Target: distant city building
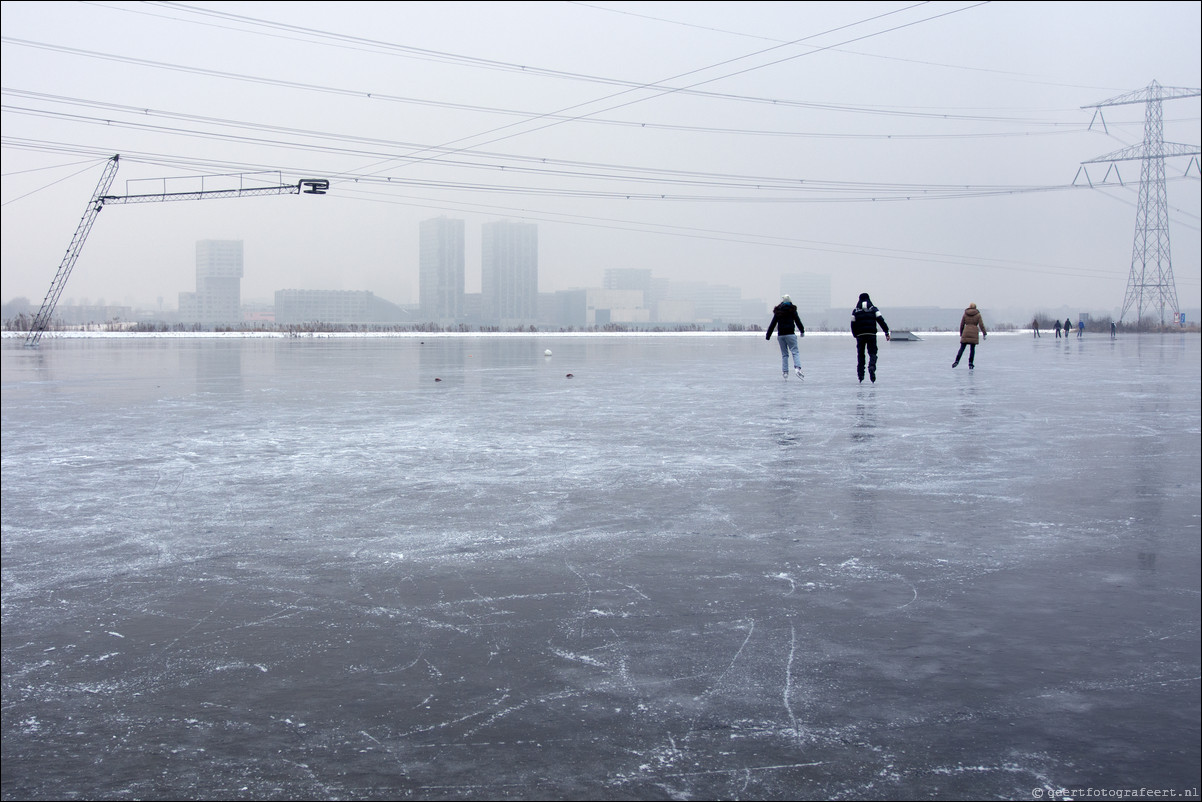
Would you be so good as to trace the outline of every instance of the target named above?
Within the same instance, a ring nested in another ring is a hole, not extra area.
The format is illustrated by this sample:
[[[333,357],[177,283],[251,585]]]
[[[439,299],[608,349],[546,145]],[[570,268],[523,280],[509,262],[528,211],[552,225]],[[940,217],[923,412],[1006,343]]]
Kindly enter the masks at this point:
[[[696,299],[698,317],[717,323],[735,323],[742,321],[742,294],[740,288],[727,285],[704,285]]]
[[[695,302],[691,300],[681,300],[666,299],[656,302],[654,310],[654,320],[658,323],[666,325],[677,324],[694,324],[697,320],[697,315]]]
[[[555,293],[556,306],[554,316],[559,325],[582,329],[612,325],[633,326],[644,326],[651,322],[651,312],[643,305],[643,294],[642,290],[597,289],[593,288],[562,291]]]
[[[440,217],[423,221],[420,226],[419,281],[419,304],[422,317],[429,321],[446,324],[462,319],[465,315],[465,224],[463,220]]]
[[[211,325],[233,325],[241,322],[241,306],[240,283],[243,276],[243,242],[227,240],[204,240],[196,242],[196,292],[181,292],[179,296],[179,314],[181,322]]]
[[[738,287],[708,284],[704,282],[691,281],[689,282],[670,282],[667,296],[658,301],[656,305],[658,320],[668,322],[663,313],[669,308],[673,309],[672,315],[681,314],[685,309],[677,304],[666,303],[673,301],[686,301],[692,303],[695,323],[730,323],[742,321],[742,293]]]
[[[671,294],[672,280],[663,277],[653,276],[651,282],[651,291],[645,298],[645,303],[654,310],[661,301],[665,301],[672,297]]]
[[[322,324],[341,325],[391,324],[404,321],[406,316],[401,308],[391,303],[375,297],[371,291],[348,291],[287,289],[275,291],[275,323],[287,325]]]
[[[482,231],[482,285],[483,317],[489,323],[503,327],[519,326],[533,324],[538,318],[538,246],[537,225],[532,223],[499,221],[484,224]]]
[[[830,308],[832,300],[831,277],[826,274],[804,273],[791,273],[781,275],[780,287],[781,293],[790,295],[793,302],[798,308],[799,315],[804,322],[807,317],[824,316]]]
[[[464,303],[464,316],[465,320],[478,322],[482,319],[483,311],[483,301],[481,293],[466,293]]]
[[[769,304],[762,299],[742,299],[740,309],[740,322],[767,325],[766,321],[770,322],[771,316],[770,309],[776,304]]]
[[[57,306],[56,315],[64,324],[73,325],[97,323],[130,322],[136,317],[132,306],[100,304],[65,304]]]
[[[245,302],[242,306],[242,319],[244,323],[263,324],[269,324],[274,322],[274,304],[263,301],[258,301],[254,302]]]
[[[642,292],[644,304],[649,302],[653,295],[652,289],[653,285],[652,270],[643,268],[611,268],[605,270],[603,288],[607,290],[637,290]]]

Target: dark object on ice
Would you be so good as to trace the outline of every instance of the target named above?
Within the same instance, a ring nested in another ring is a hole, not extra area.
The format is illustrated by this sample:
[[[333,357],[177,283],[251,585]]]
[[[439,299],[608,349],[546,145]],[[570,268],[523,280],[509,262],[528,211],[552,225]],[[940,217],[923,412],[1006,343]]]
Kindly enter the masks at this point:
[[[567,375],[566,373],[566,378],[573,378],[573,374],[572,373],[568,373]]]
[[[860,293],[857,305],[852,311],[851,324],[851,332],[857,341],[857,373],[859,381],[863,382],[865,370],[865,355],[867,351],[867,369],[870,380],[875,384],[878,348],[876,335],[878,328],[884,332],[887,342],[891,339],[890,330],[879,310],[871,301],[868,293]]]
[[[891,333],[891,341],[899,341],[903,342],[908,341],[921,341],[921,338],[918,337],[913,333],[909,331],[901,331],[893,330]]]
[[[969,370],[974,369],[975,347],[987,334],[986,328],[981,315],[974,302],[967,307],[960,323],[960,346],[952,366],[954,368],[958,365],[966,347],[969,347]]]

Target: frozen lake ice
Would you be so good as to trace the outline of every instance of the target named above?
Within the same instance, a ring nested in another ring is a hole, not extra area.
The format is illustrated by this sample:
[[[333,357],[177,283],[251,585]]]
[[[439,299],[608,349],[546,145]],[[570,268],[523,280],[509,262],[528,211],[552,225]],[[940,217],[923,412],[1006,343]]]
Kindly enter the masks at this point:
[[[956,337],[920,334],[921,342],[882,342],[877,384],[857,384],[852,336],[810,334],[800,341],[806,380],[781,380],[778,345],[754,334],[630,335],[410,335],[386,337],[46,337],[37,349],[2,340],[3,799],[218,799],[1027,799],[1059,789],[1169,789],[1197,796],[1200,761],[1200,593],[1202,354],[1198,335],[1057,338],[993,333],[977,351],[977,370],[951,369]]]

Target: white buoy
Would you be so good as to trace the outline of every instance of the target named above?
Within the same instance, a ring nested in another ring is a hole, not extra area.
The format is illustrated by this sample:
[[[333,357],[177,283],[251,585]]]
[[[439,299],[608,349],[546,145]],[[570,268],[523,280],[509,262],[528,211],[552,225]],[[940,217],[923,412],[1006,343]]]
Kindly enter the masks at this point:
[[[548,350],[545,350],[544,355],[548,357],[552,356],[552,352],[550,349],[546,349]]]

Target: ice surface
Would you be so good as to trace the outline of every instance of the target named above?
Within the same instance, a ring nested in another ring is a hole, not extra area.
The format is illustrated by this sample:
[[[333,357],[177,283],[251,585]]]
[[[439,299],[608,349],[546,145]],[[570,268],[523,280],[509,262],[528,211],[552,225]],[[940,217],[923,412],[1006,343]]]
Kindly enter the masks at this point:
[[[2,341],[3,798],[625,799],[1032,798],[1032,788],[1197,788],[1200,753],[1200,337],[1192,335],[1031,339],[1029,334],[992,334],[977,352],[977,369],[953,368],[954,335],[882,345],[877,384],[857,383],[851,335],[807,336],[800,341],[806,380],[781,380],[778,345],[754,334],[326,337],[322,338],[44,338],[37,350]]]

